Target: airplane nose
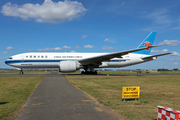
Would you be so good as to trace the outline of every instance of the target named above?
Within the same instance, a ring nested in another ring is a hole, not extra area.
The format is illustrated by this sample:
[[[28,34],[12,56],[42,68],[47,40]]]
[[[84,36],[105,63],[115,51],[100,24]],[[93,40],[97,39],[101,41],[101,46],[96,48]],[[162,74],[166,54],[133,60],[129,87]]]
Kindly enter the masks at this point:
[[[8,64],[8,61],[6,59],[5,64],[9,65]]]

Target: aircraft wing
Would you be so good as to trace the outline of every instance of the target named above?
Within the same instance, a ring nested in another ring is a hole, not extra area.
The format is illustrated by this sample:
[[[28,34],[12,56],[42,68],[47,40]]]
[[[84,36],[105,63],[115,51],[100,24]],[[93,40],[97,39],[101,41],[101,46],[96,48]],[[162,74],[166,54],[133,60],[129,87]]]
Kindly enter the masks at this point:
[[[149,46],[147,47],[134,49],[125,51],[118,52],[106,54],[105,55],[97,56],[89,58],[87,58],[79,60],[79,62],[83,64],[84,65],[93,64],[94,65],[98,65],[102,63],[100,62],[107,61],[111,61],[109,60],[116,57],[120,58],[120,57],[129,53],[130,53],[146,49],[160,46],[158,45],[154,46]]]

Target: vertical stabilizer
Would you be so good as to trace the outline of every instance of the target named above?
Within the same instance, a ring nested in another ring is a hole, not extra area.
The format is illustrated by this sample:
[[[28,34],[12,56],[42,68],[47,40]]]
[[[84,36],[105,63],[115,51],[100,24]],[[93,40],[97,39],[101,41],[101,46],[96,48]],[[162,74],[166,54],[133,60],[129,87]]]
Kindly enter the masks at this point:
[[[151,46],[153,45],[156,34],[156,32],[151,32],[146,38],[138,47],[139,48],[141,48]],[[151,50],[151,48],[149,48],[147,49],[135,52],[133,53],[141,54],[145,54],[149,55]]]

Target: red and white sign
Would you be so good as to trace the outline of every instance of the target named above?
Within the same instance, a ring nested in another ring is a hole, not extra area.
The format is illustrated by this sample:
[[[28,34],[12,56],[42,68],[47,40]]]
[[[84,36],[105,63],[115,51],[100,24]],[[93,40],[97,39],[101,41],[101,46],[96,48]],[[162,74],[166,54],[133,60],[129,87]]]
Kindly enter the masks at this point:
[[[157,120],[180,120],[180,117],[179,119],[180,115],[180,111],[175,110],[164,106],[156,106],[158,107],[158,111]]]

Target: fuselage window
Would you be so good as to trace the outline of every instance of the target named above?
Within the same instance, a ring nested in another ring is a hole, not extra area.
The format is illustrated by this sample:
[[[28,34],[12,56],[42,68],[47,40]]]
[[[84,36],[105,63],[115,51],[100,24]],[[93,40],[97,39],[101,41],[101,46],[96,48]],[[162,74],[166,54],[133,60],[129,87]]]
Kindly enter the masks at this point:
[[[41,58],[44,58],[44,56],[41,56]]]
[[[37,57],[40,58],[40,56]]]
[[[25,57],[28,58],[28,56]]]
[[[36,58],[36,56],[33,57]]]
[[[32,58],[32,56],[29,57]]]
[[[47,58],[47,56],[44,57]]]

